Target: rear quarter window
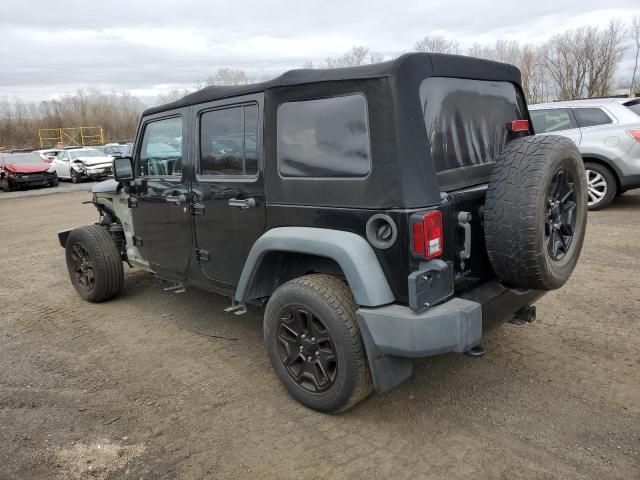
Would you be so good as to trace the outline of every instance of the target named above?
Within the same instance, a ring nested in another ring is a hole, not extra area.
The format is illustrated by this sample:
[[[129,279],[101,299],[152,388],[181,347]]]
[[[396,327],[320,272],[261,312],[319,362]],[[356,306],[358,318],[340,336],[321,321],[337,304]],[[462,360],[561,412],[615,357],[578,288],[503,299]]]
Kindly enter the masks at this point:
[[[614,122],[612,120],[601,108],[574,108],[573,111],[578,124],[582,128],[594,126],[610,124]]]
[[[640,116],[640,100],[634,100],[624,104],[627,108],[631,110],[635,113]]]
[[[361,94],[301,101],[285,102],[278,107],[277,118],[277,160],[279,174],[285,178],[355,178],[368,176],[371,168],[370,140],[366,97]]]
[[[526,119],[526,107],[514,85],[508,82],[500,82],[438,77],[431,77],[423,80],[419,91],[431,155],[437,172],[479,165],[494,161],[506,144],[508,132],[505,124],[517,119]]]

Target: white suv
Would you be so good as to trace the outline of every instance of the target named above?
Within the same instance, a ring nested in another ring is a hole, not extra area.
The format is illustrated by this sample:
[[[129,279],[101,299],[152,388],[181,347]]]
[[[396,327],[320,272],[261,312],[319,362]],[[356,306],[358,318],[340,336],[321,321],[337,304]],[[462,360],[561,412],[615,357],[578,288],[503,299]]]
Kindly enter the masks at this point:
[[[616,197],[627,190],[640,187],[640,98],[601,98],[548,103],[529,106],[535,132],[539,134],[559,134],[569,138],[575,142],[585,161],[588,185],[588,203],[590,211],[605,207]]]

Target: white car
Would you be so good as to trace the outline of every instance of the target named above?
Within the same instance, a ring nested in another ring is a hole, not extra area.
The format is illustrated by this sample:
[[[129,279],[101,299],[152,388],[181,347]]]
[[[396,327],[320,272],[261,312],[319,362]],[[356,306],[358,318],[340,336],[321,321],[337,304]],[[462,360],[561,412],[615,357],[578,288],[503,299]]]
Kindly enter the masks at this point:
[[[112,164],[113,158],[94,148],[76,148],[59,151],[52,163],[59,179],[68,179],[75,183],[81,182],[86,179],[99,180],[109,177],[112,173]]]

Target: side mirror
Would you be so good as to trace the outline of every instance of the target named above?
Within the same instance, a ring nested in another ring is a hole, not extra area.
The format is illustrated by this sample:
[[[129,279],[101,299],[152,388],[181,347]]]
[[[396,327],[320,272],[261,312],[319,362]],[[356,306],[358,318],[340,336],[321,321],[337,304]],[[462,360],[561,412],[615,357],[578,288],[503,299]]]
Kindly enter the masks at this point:
[[[134,179],[132,163],[131,157],[117,157],[113,159],[113,169],[114,179],[119,182],[129,182]]]

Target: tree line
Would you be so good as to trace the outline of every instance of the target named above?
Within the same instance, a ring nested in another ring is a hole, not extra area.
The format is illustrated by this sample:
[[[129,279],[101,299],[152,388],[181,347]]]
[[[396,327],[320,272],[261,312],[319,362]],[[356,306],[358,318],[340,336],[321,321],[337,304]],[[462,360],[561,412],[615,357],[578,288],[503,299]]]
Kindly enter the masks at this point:
[[[541,45],[523,44],[514,40],[499,40],[491,46],[475,44],[465,50],[457,40],[437,35],[425,36],[414,44],[413,51],[464,55],[514,64],[521,70],[523,89],[529,103],[537,103],[555,100],[569,100],[610,95],[618,87],[631,95],[640,92],[640,73],[638,69],[640,50],[640,15],[635,15],[627,25],[620,19],[611,20],[605,27],[587,26],[557,34]],[[38,103],[0,98],[0,147],[29,147],[38,145],[37,129],[85,126],[102,126],[106,142],[127,139],[133,137],[140,115],[146,106],[140,100],[128,93],[106,93],[92,89],[61,96],[57,99]],[[258,81],[243,70],[235,68],[219,68],[215,74],[187,89],[176,89],[164,92],[158,96],[158,103],[168,103],[205,86],[240,85]],[[363,46],[353,46],[350,50],[337,57],[329,57],[317,64],[307,61],[303,68],[337,68],[377,63],[401,54],[387,56]],[[630,48],[635,62],[631,75],[624,77],[614,76],[626,47]]]

